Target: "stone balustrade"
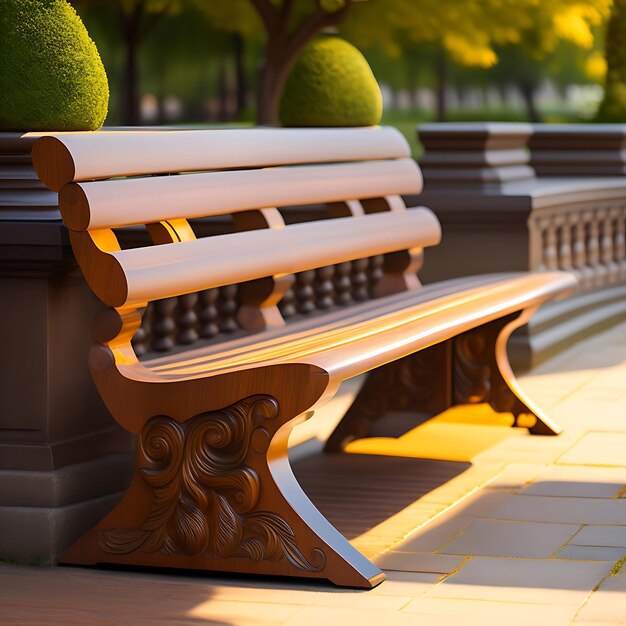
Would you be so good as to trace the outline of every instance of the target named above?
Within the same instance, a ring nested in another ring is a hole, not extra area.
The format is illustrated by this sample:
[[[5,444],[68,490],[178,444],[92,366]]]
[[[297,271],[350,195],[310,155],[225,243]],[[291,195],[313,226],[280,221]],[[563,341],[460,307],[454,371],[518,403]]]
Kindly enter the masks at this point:
[[[421,162],[425,184],[422,195],[408,199],[411,203],[428,205],[437,213],[443,228],[442,245],[426,250],[424,267],[420,275],[425,282],[485,272],[566,270],[574,273],[580,280],[577,292],[564,301],[546,304],[526,327],[513,336],[510,346],[512,362],[519,368],[528,368],[573,342],[598,329],[624,319],[626,312],[626,176],[626,125],[545,125],[476,123],[472,124],[427,124],[417,130],[426,151]]]

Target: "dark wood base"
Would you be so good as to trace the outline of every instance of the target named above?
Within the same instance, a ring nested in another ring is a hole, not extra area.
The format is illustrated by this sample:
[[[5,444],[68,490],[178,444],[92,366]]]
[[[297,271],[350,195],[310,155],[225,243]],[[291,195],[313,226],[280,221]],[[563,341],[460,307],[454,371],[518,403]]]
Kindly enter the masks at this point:
[[[561,429],[546,416],[529,400],[518,386],[507,357],[506,344],[512,332],[527,321],[534,311],[528,310],[491,321],[443,342],[372,371],[354,402],[327,442],[325,449],[329,452],[341,451],[351,440],[380,434],[382,425],[374,425],[390,411],[406,411],[433,416],[455,405],[487,402],[497,412],[512,413],[517,426],[522,415],[529,416],[535,421],[528,431],[540,435],[558,435]]]
[[[281,427],[283,419],[279,402],[270,395],[256,395],[245,398],[223,409],[202,413],[181,423],[169,417],[157,416],[147,421],[138,437],[136,470],[133,482],[121,502],[95,527],[78,540],[58,560],[63,563],[92,565],[107,563],[319,578],[347,587],[372,588],[385,579],[384,574],[353,547],[319,512],[301,490],[291,471],[287,456],[287,441],[291,427]]]

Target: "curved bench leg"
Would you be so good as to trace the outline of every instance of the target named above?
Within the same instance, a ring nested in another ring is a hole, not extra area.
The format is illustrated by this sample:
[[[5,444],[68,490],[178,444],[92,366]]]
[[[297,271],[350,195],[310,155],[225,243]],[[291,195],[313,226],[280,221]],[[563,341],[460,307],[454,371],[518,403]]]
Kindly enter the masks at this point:
[[[147,419],[138,436],[137,463],[134,479],[127,493],[114,510],[63,554],[60,562],[86,564],[109,563],[325,578],[339,585],[370,588],[385,580],[384,574],[354,548],[317,510],[302,491],[291,472],[287,456],[287,440],[295,415],[285,415],[278,400],[270,395],[252,395],[221,409],[200,413],[181,422],[163,414]]]
[[[526,397],[518,385],[509,363],[506,346],[512,332],[527,322],[535,310],[530,309],[509,315],[467,331],[452,339],[384,366],[370,373],[355,401],[328,440],[325,449],[329,452],[337,452],[354,439],[372,436],[372,425],[390,411],[416,411],[434,415],[454,405],[488,402],[497,412],[513,413],[515,426],[519,425],[519,416],[528,415],[535,423],[528,428],[532,434],[555,435],[560,434],[560,428]]]
[[[503,325],[497,335],[494,347],[494,354],[496,367],[492,368],[492,390],[490,394],[490,404],[497,411],[509,411],[513,413],[516,426],[521,415],[530,415],[536,422],[528,428],[530,433],[538,435],[559,435],[562,429],[553,421],[545,415],[543,411],[532,402],[520,388],[512,371],[507,354],[507,344],[510,336],[515,329],[526,324],[536,309],[530,309],[509,317],[509,322]]]
[[[450,352],[451,342],[443,342],[406,357],[382,366],[369,373],[357,397],[327,441],[325,447],[325,452],[339,452],[352,440],[373,436],[373,424],[390,412],[419,411],[427,416],[433,416],[451,406]]]
[[[534,424],[528,428],[532,434],[555,435],[560,434],[560,428],[545,415],[521,390],[511,369],[507,353],[508,340],[513,331],[527,322],[535,310],[530,309],[509,315],[465,332],[454,340],[453,388],[455,404],[487,402],[498,412],[513,413],[515,426],[519,425],[520,416],[527,415],[534,419]]]

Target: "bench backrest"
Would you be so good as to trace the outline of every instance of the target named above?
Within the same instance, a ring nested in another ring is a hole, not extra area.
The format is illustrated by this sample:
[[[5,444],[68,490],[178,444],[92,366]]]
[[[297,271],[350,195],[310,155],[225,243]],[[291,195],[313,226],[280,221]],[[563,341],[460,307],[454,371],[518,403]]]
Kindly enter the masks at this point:
[[[357,129],[244,129],[188,131],[108,131],[92,133],[61,133],[38,138],[32,153],[34,167],[43,183],[58,192],[62,217],[70,232],[74,253],[95,295],[112,307],[141,307],[152,301],[230,284],[254,281],[246,296],[249,305],[265,309],[261,320],[253,315],[247,325],[253,329],[282,322],[275,306],[294,273],[368,256],[412,250],[412,259],[426,246],[438,243],[440,236],[439,222],[427,208],[406,209],[400,195],[420,193],[423,180],[405,139],[393,128],[361,128]],[[187,219],[232,213],[238,233],[197,238]],[[330,219],[286,226],[276,207],[327,203]],[[113,228],[145,224],[155,245],[122,250]],[[410,275],[410,263],[391,259],[387,272]],[[386,292],[419,285],[409,279],[402,288],[390,282]]]

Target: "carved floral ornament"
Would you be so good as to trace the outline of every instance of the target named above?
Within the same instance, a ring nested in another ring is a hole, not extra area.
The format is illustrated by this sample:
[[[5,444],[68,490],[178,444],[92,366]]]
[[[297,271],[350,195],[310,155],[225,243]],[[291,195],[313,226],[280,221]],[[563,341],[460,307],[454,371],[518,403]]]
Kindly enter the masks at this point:
[[[326,555],[318,548],[312,549],[312,559],[308,560],[297,547],[295,534],[290,525],[276,513],[257,510],[261,486],[257,471],[245,464],[248,456],[266,452],[271,436],[261,423],[278,417],[279,405],[273,397],[257,395],[247,398],[221,410],[199,414],[181,424],[167,416],[157,416],[148,421],[142,430],[140,448],[145,466],[140,473],[153,492],[154,500],[150,513],[140,529],[109,529],[100,532],[100,548],[109,553],[122,555],[136,551],[193,556],[201,554],[216,558],[241,557],[253,561],[286,559],[296,568],[307,573],[324,570]]]

